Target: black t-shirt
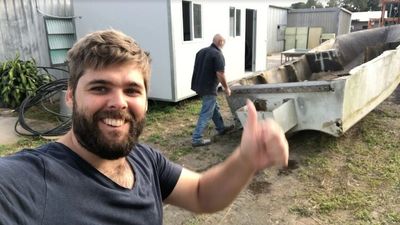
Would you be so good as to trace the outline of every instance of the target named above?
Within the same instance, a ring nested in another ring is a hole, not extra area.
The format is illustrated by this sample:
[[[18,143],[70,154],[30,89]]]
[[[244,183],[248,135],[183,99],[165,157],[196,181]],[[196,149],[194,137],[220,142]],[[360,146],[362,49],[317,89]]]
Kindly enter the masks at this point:
[[[180,166],[169,161],[158,152],[148,146],[139,144],[132,151],[127,158],[134,170],[135,176],[135,183],[132,189],[123,188],[102,174],[71,150],[62,144],[56,142],[44,145],[35,150],[24,150],[11,156],[0,158],[0,224],[34,225],[38,224],[49,225],[67,225],[145,224],[162,224],[162,201],[171,193],[175,186],[182,170]]]
[[[211,46],[202,49],[196,54],[195,63],[192,78],[191,89],[201,96],[208,95],[217,95],[217,87],[219,83],[217,75],[217,71],[224,72],[225,62],[224,57],[220,49],[213,44],[209,45]]]

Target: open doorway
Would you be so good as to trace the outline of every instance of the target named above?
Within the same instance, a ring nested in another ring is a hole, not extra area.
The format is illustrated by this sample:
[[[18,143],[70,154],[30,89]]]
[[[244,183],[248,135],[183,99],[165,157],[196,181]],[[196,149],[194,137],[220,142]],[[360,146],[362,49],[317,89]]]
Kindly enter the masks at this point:
[[[244,58],[245,64],[245,71],[255,71],[255,64],[256,34],[256,10],[250,9],[246,9],[245,30],[245,60]]]

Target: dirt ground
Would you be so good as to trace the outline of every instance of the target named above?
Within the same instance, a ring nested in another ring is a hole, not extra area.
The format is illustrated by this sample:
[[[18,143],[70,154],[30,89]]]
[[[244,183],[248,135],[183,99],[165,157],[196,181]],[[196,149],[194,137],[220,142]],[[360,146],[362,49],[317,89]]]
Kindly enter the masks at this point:
[[[303,157],[307,157],[308,151],[305,145],[302,144],[305,140],[319,138],[325,135],[317,132],[306,132],[300,132],[288,138],[290,149],[290,161],[288,170],[281,170],[277,168],[268,169],[257,174],[253,181],[250,184],[229,207],[215,214],[210,214],[196,215],[173,206],[167,205],[164,206],[164,224],[169,225],[186,224],[190,225],[201,224],[213,225],[220,224],[266,225],[273,224],[287,224],[294,225],[305,224],[309,225],[318,224],[330,224],[312,216],[299,216],[298,214],[290,212],[290,208],[295,204],[307,203],[307,199],[298,199],[299,193],[307,192],[306,186],[299,180],[299,168],[303,167],[305,162]],[[235,130],[235,131],[217,139],[214,138],[214,143],[210,146],[193,149],[192,152],[179,159],[178,163],[183,165],[188,168],[198,171],[202,171],[225,159],[239,143],[242,130]],[[400,113],[400,87],[382,104],[387,104],[391,105],[392,109]],[[358,128],[359,124],[357,124],[348,131],[342,139],[351,141],[354,136],[358,135]],[[233,123],[231,114],[225,102],[223,102],[221,107],[228,124]],[[345,221],[348,212],[343,212],[340,216]],[[189,142],[191,137],[189,137],[181,142]],[[381,110],[379,105],[375,110]]]

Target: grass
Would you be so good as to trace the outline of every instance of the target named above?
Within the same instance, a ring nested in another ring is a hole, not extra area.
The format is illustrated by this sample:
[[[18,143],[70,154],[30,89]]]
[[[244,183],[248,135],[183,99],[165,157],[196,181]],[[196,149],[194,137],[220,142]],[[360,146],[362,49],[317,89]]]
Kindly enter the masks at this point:
[[[143,141],[160,149],[163,149],[163,153],[172,160],[176,161],[193,151],[189,143],[189,139],[197,121],[197,117],[201,107],[201,100],[198,98],[192,98],[178,103],[153,102],[149,101],[149,110],[147,115],[145,131],[141,138]]]
[[[192,153],[192,148],[190,147],[180,147],[182,148],[178,148],[173,151],[170,155],[170,157],[169,155],[170,160],[176,161],[183,157],[184,156],[189,154]]]
[[[42,138],[36,137],[38,138],[25,138],[18,141],[17,143],[8,145],[0,145],[0,156],[3,156],[11,154],[19,150],[26,148],[34,148],[43,144],[50,142],[50,140],[47,140]]]
[[[201,101],[196,98],[182,101],[178,103],[172,103],[149,101],[149,109],[146,122],[146,127],[145,132],[141,138],[147,143],[153,144],[157,146],[165,147],[171,145],[178,137],[185,137],[190,134],[194,127],[194,123],[201,106]],[[37,138],[26,138],[15,144],[9,145],[0,145],[0,156],[10,154],[22,148],[31,148],[47,142],[47,139]],[[25,117],[29,119],[34,119],[52,122],[58,122],[58,118],[45,111],[42,106],[34,106],[27,111]],[[179,148],[174,152],[170,153],[174,159],[177,159],[189,152],[187,148]],[[46,107],[51,110],[57,112],[58,102],[51,103],[47,102]],[[181,129],[173,130],[165,128],[171,127],[175,129],[179,124]],[[17,111],[12,115],[18,116]],[[170,122],[170,124],[166,126],[166,122]],[[188,127],[187,122],[191,123]]]
[[[56,122],[60,122],[60,118],[52,113],[59,113],[59,101],[53,101],[47,100],[46,102],[42,102],[40,105],[36,105],[31,107],[26,111],[25,112],[24,116],[27,118],[32,119],[36,119],[52,123]]]
[[[311,218],[321,224],[400,224],[400,121],[399,106],[388,105],[382,104],[360,121],[343,136],[338,138],[333,137],[317,132],[301,132],[289,138],[290,150],[297,155],[300,167],[292,175],[302,183],[294,195],[295,201],[286,203],[288,213],[299,218]],[[170,103],[150,102],[146,127],[141,140],[162,150],[164,154],[172,160],[178,162],[187,158],[200,161],[207,157],[214,158],[214,163],[223,160],[228,153],[207,151],[199,152],[193,151],[190,145],[190,137],[196,123],[201,104],[199,98],[193,98],[177,103]],[[36,137],[35,139],[24,139],[14,145],[0,146],[0,155],[6,155],[22,148],[32,148],[48,141]],[[183,224],[201,224],[205,221],[204,216],[190,217]]]
[[[290,207],[291,212],[303,217],[314,217],[327,224],[400,224],[399,196],[400,190],[400,115],[394,113],[384,106],[380,106],[380,110],[376,110],[370,113],[344,136],[337,139],[321,135],[305,142],[306,149],[321,149],[319,150],[312,150],[303,156],[304,166],[299,171],[299,176],[307,191],[299,193],[297,198],[304,200]]]
[[[147,117],[147,126],[151,126],[158,123],[168,121],[174,121],[179,120],[180,117],[183,120],[188,119],[187,117],[197,116],[201,106],[201,101],[196,98],[186,100],[176,103],[158,102],[150,101],[149,105],[149,109]]]

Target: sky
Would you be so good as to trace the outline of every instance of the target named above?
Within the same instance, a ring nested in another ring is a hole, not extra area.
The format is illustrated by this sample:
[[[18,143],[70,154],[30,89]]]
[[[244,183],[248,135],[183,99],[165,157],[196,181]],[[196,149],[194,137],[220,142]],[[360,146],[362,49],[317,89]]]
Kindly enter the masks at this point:
[[[305,3],[308,1],[306,0],[267,0],[267,3],[271,5],[286,7],[289,7],[291,4],[299,2],[303,2]],[[318,0],[324,5],[326,5],[326,2],[329,0]]]

